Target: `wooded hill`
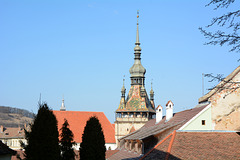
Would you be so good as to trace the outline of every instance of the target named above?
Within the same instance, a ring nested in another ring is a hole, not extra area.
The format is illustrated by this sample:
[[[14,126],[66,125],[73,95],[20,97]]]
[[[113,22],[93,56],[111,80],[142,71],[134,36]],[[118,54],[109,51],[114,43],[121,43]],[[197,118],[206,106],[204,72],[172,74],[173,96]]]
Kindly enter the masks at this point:
[[[25,123],[26,124],[28,124],[33,121],[34,115],[34,114],[24,109],[14,108],[12,107],[0,106],[0,125],[3,125],[5,127],[23,127]]]

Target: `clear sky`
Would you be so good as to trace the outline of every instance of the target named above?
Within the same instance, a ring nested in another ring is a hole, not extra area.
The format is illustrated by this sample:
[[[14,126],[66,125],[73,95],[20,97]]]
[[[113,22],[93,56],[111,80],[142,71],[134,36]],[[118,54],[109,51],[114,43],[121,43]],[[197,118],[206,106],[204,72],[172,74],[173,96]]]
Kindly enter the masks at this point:
[[[67,110],[80,111],[103,111],[113,124],[115,117],[115,113],[120,101],[123,74],[126,78],[125,85],[128,93],[130,86],[130,75],[129,70],[134,61],[134,45],[136,38],[136,11],[140,11],[139,24],[139,30],[142,53],[142,64],[146,69],[146,87],[148,95],[151,87],[151,82],[153,78],[153,89],[155,93],[155,105],[165,106],[168,100],[173,100],[175,112],[194,107],[198,102],[198,98],[202,96],[202,73],[220,73],[226,76],[232,72],[239,64],[239,53],[229,52],[230,47],[209,46],[203,45],[206,40],[197,28],[203,27],[210,23],[212,17],[221,15],[224,11],[214,11],[212,7],[205,7],[207,0],[167,0],[109,1],[47,0],[14,0],[0,0],[0,7],[0,85],[0,105],[23,108],[36,113],[38,108],[37,104],[41,93],[43,101],[47,102],[50,107],[55,110],[60,110],[62,97],[64,97]],[[213,86],[205,78],[205,94],[206,89]]]

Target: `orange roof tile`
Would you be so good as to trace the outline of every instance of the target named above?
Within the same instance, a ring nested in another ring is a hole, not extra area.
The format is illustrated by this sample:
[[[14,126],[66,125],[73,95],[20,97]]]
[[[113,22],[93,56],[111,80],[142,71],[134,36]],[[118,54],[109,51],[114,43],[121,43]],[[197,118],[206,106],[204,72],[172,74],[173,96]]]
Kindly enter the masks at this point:
[[[115,131],[112,125],[103,112],[94,112],[76,111],[53,111],[58,121],[58,125],[59,133],[62,126],[63,122],[64,124],[64,119],[68,119],[67,120],[70,126],[69,128],[71,129],[74,135],[74,141],[78,143],[81,143],[82,141],[82,136],[86,123],[89,119],[92,116],[96,116],[99,120],[101,124],[103,131],[106,143],[116,143],[115,138]]]
[[[202,131],[198,132],[174,132],[172,133],[163,140],[157,144],[154,148],[142,157],[141,160],[167,159],[171,160],[172,159],[239,159],[240,153],[239,147],[240,141],[240,133],[232,132],[220,132],[216,131],[210,132],[206,132]],[[171,147],[171,150],[168,149]],[[175,138],[173,137],[175,134]]]

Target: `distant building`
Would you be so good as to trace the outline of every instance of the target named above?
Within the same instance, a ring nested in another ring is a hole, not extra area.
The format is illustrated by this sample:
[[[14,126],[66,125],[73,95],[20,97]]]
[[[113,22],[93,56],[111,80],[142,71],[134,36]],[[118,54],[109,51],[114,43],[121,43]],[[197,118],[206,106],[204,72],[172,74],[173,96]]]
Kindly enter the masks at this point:
[[[20,127],[15,128],[5,127],[1,125],[0,128],[0,140],[5,144],[12,149],[17,150],[17,149],[21,149],[20,141],[21,141],[26,144],[26,142],[24,128],[20,128]],[[25,127],[26,129],[26,124]]]
[[[240,66],[239,66],[213,89],[205,95],[198,99],[200,104],[207,103],[211,103],[211,119],[213,127],[216,130],[227,130],[240,131]]]
[[[135,54],[134,63],[132,67],[131,67],[129,71],[131,75],[131,85],[127,98],[125,98],[126,90],[124,84],[121,90],[121,98],[120,103],[116,111],[115,130],[115,135],[116,139],[117,139],[126,135],[133,131],[137,130],[140,128],[147,122],[155,116],[154,93],[151,87],[150,95],[150,99],[148,96],[145,87],[145,77],[146,69],[142,66],[141,61],[141,49],[139,40],[139,36],[138,23],[137,24],[137,28],[136,41],[134,51],[135,51],[134,56]]]
[[[82,142],[82,136],[86,123],[89,119],[90,117],[95,116],[99,119],[99,121],[101,124],[103,132],[105,139],[106,150],[114,150],[116,147],[116,142],[114,132],[114,127],[107,118],[103,112],[95,112],[75,111],[66,111],[64,100],[60,110],[61,111],[54,110],[53,112],[58,122],[59,136],[61,133],[60,129],[61,129],[65,119],[67,120],[69,124],[69,128],[70,128],[74,135],[74,141],[78,144],[74,146],[74,149],[79,150],[81,142]],[[62,106],[64,106],[64,110],[63,111],[63,107]]]

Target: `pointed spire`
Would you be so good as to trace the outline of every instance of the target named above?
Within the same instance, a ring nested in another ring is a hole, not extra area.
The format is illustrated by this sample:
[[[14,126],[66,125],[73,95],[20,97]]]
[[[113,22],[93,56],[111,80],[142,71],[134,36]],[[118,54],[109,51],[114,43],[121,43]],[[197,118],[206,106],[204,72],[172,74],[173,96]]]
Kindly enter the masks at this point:
[[[152,88],[152,83],[151,81],[151,85],[150,96],[150,100],[152,100],[153,102],[154,98],[154,92]]]
[[[64,102],[64,97],[63,95],[62,104],[60,110],[61,111],[66,111],[65,105]]]
[[[124,74],[123,82],[123,86],[121,90],[122,96],[122,97],[126,98],[125,97],[126,90],[124,84],[125,80],[125,76]]]
[[[139,31],[138,27],[139,23],[138,24],[139,13],[139,9],[137,12],[137,30],[136,37],[136,41],[135,45],[140,45],[139,38]]]
[[[143,78],[144,78],[146,71],[146,69],[142,66],[141,61],[141,50],[139,38],[139,30],[138,25],[139,25],[138,21],[139,15],[139,10],[137,13],[137,28],[136,39],[134,51],[135,58],[134,59],[134,63],[132,67],[131,67],[129,71],[131,75],[131,85],[141,85],[142,79]]]

